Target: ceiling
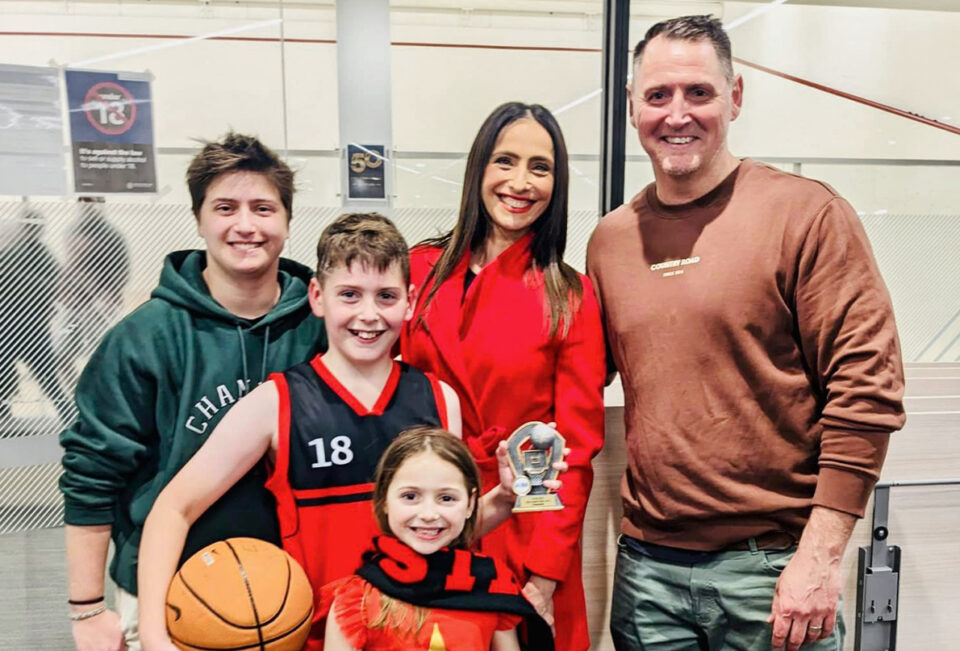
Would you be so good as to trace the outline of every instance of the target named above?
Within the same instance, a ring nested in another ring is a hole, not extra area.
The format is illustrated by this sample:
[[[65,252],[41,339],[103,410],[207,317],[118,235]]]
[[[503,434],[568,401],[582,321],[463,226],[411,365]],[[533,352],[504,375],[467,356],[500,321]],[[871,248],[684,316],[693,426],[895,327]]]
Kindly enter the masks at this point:
[[[790,4],[800,5],[847,6],[861,8],[876,8],[922,10],[945,11],[960,12],[960,0],[789,0]],[[770,0],[738,0],[742,2],[752,2],[758,4],[765,4]],[[633,5],[639,2],[642,4],[644,0],[633,0]]]
[[[573,14],[599,16],[603,11],[605,0],[389,0],[391,9],[402,11],[430,11],[462,13],[479,12],[568,15]],[[787,0],[792,5],[845,6],[863,8],[903,9],[960,12],[960,0]],[[721,13],[724,3],[720,0],[631,0],[630,14],[635,17],[709,13]],[[327,6],[333,8],[338,0],[72,0],[76,2],[109,3],[188,4],[275,5],[281,1],[288,6]],[[49,0],[13,0],[10,4],[49,4]],[[736,0],[759,5],[766,4],[771,0]]]

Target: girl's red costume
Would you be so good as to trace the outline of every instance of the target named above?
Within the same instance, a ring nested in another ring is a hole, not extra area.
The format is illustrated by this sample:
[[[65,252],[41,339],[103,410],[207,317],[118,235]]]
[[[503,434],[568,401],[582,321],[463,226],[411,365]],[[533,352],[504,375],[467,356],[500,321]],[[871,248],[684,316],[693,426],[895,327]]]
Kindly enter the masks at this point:
[[[381,600],[382,592],[360,577],[355,575],[329,584],[330,603],[324,603],[329,612],[331,607],[343,634],[352,647],[366,651],[489,651],[494,631],[515,629],[522,619],[517,615],[460,610],[428,609],[423,625],[417,630],[411,630],[415,616],[414,607],[404,602],[397,603],[403,623],[400,627],[386,626],[374,628],[373,624],[381,614],[382,604]]]
[[[539,651],[553,651],[548,627],[520,594],[520,588],[506,566],[491,559],[462,549],[443,549],[428,556],[422,556],[393,537],[381,536],[374,539],[374,549],[364,555],[364,564],[355,575],[332,582],[322,588],[318,615],[323,620],[332,613],[345,638],[352,647],[366,651],[489,651],[495,631],[514,629],[526,618],[537,637],[534,643]],[[392,610],[384,617],[385,594],[394,599]]]
[[[402,333],[401,350],[404,360],[450,384],[460,396],[464,438],[480,466],[484,486],[496,486],[499,481],[495,452],[498,442],[526,421],[556,422],[571,451],[567,459],[570,469],[560,477],[564,483],[559,492],[564,510],[516,514],[480,541],[482,553],[504,560],[524,584],[533,573],[559,582],[553,598],[557,651],[585,651],[589,645],[581,571],[581,530],[593,476],[590,459],[602,448],[604,427],[603,388],[605,373],[605,352],[600,310],[589,278],[580,274],[584,294],[574,310],[568,333],[550,336],[542,273],[533,269],[529,247],[533,236],[530,232],[482,269],[464,292],[470,257],[469,251],[438,290],[425,312],[422,305],[432,286],[423,283],[442,252],[438,247],[418,246],[411,253],[412,280],[419,292],[417,311]]]

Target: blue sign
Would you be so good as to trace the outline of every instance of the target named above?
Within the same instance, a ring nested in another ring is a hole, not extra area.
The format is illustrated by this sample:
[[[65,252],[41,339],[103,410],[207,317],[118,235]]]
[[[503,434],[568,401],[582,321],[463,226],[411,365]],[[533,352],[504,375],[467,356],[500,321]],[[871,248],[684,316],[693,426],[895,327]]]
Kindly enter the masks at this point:
[[[75,191],[79,193],[151,193],[157,190],[150,81],[143,75],[120,73],[67,70],[65,74],[74,169]]]

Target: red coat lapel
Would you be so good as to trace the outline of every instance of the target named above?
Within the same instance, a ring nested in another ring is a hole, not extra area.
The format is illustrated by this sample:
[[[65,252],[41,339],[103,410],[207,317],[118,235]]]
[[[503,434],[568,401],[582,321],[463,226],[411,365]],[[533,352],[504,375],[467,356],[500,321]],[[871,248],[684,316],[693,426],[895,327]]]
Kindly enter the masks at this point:
[[[463,289],[469,262],[469,253],[458,264],[451,275],[440,287],[427,311],[425,319],[428,331],[436,346],[438,354],[450,369],[468,395],[472,394],[469,377],[465,369],[459,334],[459,326],[461,319]]]
[[[464,282],[469,266],[470,252],[466,253],[436,293],[425,313],[422,325],[418,325],[418,318],[431,287],[418,288],[418,306],[411,329],[422,328],[433,343],[436,357],[450,371],[446,378],[460,397],[464,423],[470,423],[471,430],[482,431],[486,428],[479,410],[471,377],[467,371],[463,354],[463,340],[475,317],[482,318],[477,312],[492,307],[509,310],[510,294],[497,292],[498,281],[522,279],[530,270],[529,245],[534,235],[529,233],[505,250],[479,273],[472,283],[465,297],[463,292]],[[435,263],[440,254],[439,250],[427,259],[425,269],[419,269],[415,275],[424,278]]]
[[[475,318],[483,318],[482,311],[492,309],[510,310],[510,301],[514,298],[511,287],[528,279],[532,281],[534,277],[530,264],[531,260],[529,249],[533,234],[529,233],[501,253],[496,259],[483,268],[471,285],[463,301],[458,332],[461,347]]]
[[[460,398],[462,416],[465,422],[481,423],[470,380],[465,367],[458,330],[464,281],[469,262],[468,254],[458,264],[451,275],[440,287],[427,309],[423,313],[423,305],[432,285],[419,287],[418,305],[410,328],[413,337],[419,328],[432,341],[432,352],[419,348],[418,352],[435,358],[434,362],[425,365],[432,369],[434,363],[440,363],[447,369],[447,373],[439,373],[452,387]],[[436,254],[427,258],[425,268],[416,270],[415,278],[424,279],[438,259],[440,251],[436,249]],[[414,257],[415,266],[420,266]]]

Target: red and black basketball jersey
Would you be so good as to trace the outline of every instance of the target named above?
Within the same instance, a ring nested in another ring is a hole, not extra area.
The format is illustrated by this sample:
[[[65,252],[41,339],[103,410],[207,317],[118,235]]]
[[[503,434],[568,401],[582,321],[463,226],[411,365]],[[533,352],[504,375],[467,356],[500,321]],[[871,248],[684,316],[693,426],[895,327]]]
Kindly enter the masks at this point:
[[[371,506],[374,471],[381,455],[392,440],[403,430],[416,425],[428,425],[447,428],[446,409],[439,381],[435,377],[396,361],[383,391],[373,408],[368,410],[338,381],[318,357],[270,377],[277,387],[279,398],[278,444],[274,470],[266,485],[276,498],[283,546],[304,568],[314,589],[315,599],[319,597],[319,589],[328,582],[351,574],[361,566],[363,552],[370,548],[372,538],[379,534]],[[306,649],[320,649],[312,642],[322,637],[322,630],[313,630]]]

